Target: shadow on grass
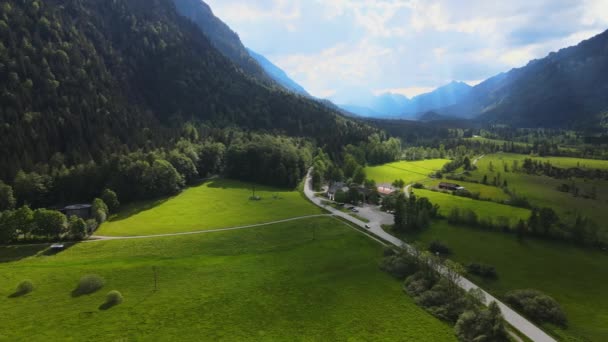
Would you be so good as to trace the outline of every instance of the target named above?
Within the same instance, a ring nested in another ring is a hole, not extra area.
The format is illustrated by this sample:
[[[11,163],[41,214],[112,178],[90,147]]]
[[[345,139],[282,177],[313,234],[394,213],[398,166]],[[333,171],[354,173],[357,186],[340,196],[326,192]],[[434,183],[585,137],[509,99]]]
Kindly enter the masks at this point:
[[[124,220],[129,218],[140,213],[154,208],[161,205],[169,200],[175,196],[159,199],[136,202],[127,205],[122,209],[118,213],[111,216],[108,221],[111,222]]]
[[[17,245],[11,246],[4,246],[0,247],[0,263],[14,262],[29,257],[38,255],[42,252],[49,247],[50,244],[43,244],[39,245],[25,245],[21,246]]]
[[[254,184],[256,191],[273,192],[286,192],[297,191],[297,189],[291,189],[284,187],[280,187],[268,185],[261,184],[253,182],[243,181],[231,179],[220,178],[216,178],[208,181],[208,188],[234,189],[252,191]]]
[[[16,291],[8,296],[8,298],[17,298],[22,297],[32,292],[30,291]]]
[[[109,309],[113,307],[118,305],[120,303],[116,303],[106,302],[102,304],[101,304],[98,309],[104,311]]]

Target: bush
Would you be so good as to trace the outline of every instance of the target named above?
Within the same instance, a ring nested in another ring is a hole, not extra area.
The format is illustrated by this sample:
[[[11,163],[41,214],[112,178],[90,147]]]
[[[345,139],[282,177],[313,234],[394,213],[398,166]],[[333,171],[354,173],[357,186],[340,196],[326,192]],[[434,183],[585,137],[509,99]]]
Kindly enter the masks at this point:
[[[106,304],[109,306],[114,306],[119,304],[123,302],[123,298],[122,294],[119,291],[115,290],[111,290],[106,296]]]
[[[466,268],[467,272],[471,274],[477,275],[484,278],[494,279],[497,278],[497,273],[494,267],[494,266],[477,263],[471,263],[466,266]]]
[[[404,252],[401,253],[385,257],[381,263],[380,266],[381,269],[386,272],[398,279],[404,279],[418,271],[418,263],[416,258]]]
[[[104,287],[105,282],[104,279],[97,275],[91,274],[93,275],[87,275],[82,277],[79,282],[77,287],[74,291],[74,294],[79,295],[89,294],[93,293]]]
[[[34,290],[34,286],[31,280],[22,280],[18,285],[16,291],[16,293],[20,295],[24,295],[33,291]]]
[[[451,250],[447,246],[440,242],[436,240],[432,242],[431,242],[429,246],[428,250],[434,254],[447,255],[451,254]]]
[[[465,312],[459,317],[454,328],[456,335],[460,341],[493,341],[491,342],[510,341],[505,328],[501,312],[496,302],[492,302],[487,309],[481,310],[476,308]]]
[[[506,294],[505,301],[523,314],[539,324],[546,323],[551,323],[565,327],[567,324],[567,319],[565,314],[557,301],[556,301],[551,297],[537,290],[531,289],[526,289],[524,290],[515,290]]]
[[[394,248],[389,246],[385,247],[384,246],[383,252],[383,256],[385,257],[389,257],[394,255],[397,254]]]
[[[416,183],[411,186],[415,189],[424,189],[424,185],[420,183]]]

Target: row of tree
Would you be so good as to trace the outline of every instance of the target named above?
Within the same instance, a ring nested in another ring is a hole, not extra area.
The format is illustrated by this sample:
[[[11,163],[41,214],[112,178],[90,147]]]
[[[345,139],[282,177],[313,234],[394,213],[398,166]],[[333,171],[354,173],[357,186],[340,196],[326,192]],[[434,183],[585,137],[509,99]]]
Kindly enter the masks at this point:
[[[312,159],[313,145],[306,140],[263,134],[246,133],[234,130],[228,132],[220,131],[201,140],[196,133],[184,134],[191,139],[182,139],[175,143],[172,148],[145,150],[122,154],[112,154],[101,163],[90,162],[73,166],[65,166],[62,154],[57,154],[46,164],[37,164],[34,171],[28,172],[18,172],[11,186],[0,182],[0,208],[9,209],[17,205],[29,205],[33,208],[56,206],[68,203],[85,202],[96,196],[104,188],[113,188],[124,202],[153,198],[175,194],[187,185],[209,175],[220,174],[242,180],[283,187],[295,187],[303,176]]]

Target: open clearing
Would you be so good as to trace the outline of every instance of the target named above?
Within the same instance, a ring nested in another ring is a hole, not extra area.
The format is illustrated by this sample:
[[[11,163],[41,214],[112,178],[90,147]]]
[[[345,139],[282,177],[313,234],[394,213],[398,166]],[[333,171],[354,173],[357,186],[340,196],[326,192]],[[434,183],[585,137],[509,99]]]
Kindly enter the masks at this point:
[[[378,166],[366,167],[365,171],[368,179],[373,179],[377,184],[391,183],[396,180],[401,179],[407,184],[427,179],[430,174],[440,169],[451,160],[443,159],[430,159],[432,160],[412,161],[401,161]]]
[[[56,255],[44,256],[38,247],[0,248],[0,307],[7,308],[0,317],[0,340],[12,341],[101,340],[296,340],[390,340],[413,341],[455,341],[452,328],[428,314],[403,293],[400,283],[378,269],[378,262],[382,254],[380,245],[332,218],[317,218],[244,230],[172,237],[80,243]],[[106,281],[105,288],[91,295],[72,298],[71,293],[80,277],[91,273],[101,275]],[[115,289],[124,294],[125,302],[106,311],[99,309],[107,292]],[[31,279],[36,287],[32,293],[16,298],[8,298],[22,279]],[[158,272],[158,290],[154,292],[154,267]]]
[[[568,222],[573,220],[578,212],[592,219],[597,223],[605,222],[608,218],[608,213],[605,209],[608,204],[608,181],[596,180],[575,180],[576,186],[586,193],[591,192],[594,187],[597,194],[597,200],[588,199],[581,197],[575,197],[571,194],[558,191],[558,186],[572,183],[566,179],[557,179],[544,176],[530,175],[519,172],[504,172],[505,163],[511,171],[513,161],[518,159],[520,167],[526,157],[530,157],[525,155],[509,154],[500,153],[486,156],[477,163],[478,170],[471,172],[471,178],[481,182],[485,174],[491,181],[500,171],[501,179],[506,179],[510,190],[528,199],[533,205],[541,207],[551,207]],[[608,161],[594,160],[575,158],[563,158],[551,157],[533,159],[550,160],[554,165],[564,167],[574,167],[578,164],[596,167],[608,167]],[[494,172],[490,171],[490,162],[494,166]]]
[[[162,201],[138,203],[129,206],[101,226],[95,235],[112,236],[128,236],[162,234],[213,229],[268,222],[308,215],[320,214],[321,210],[304,199],[299,192],[284,190],[256,185],[256,196],[261,196],[261,201],[251,200],[252,192],[252,184],[232,180],[218,179],[185,190],[177,196]]]
[[[508,200],[509,197],[501,188],[493,186],[476,183],[457,180],[452,180],[445,179],[441,180],[431,180],[423,183],[427,187],[434,188],[438,187],[439,183],[443,182],[454,183],[458,184],[464,187],[472,193],[479,193],[481,199],[488,199],[496,201],[501,201]]]
[[[418,241],[427,246],[432,240],[439,240],[446,244],[454,253],[449,257],[463,264],[471,262],[479,262],[495,266],[499,276],[498,280],[485,280],[475,277],[471,277],[479,286],[501,297],[509,290],[531,288],[538,289],[554,297],[564,308],[569,320],[569,328],[565,330],[553,327],[545,327],[562,339],[576,341],[582,340],[599,341],[608,341],[608,293],[605,288],[608,281],[608,254],[597,251],[589,251],[561,243],[536,240],[527,240],[519,243],[515,236],[499,233],[483,231],[448,225],[445,221],[438,221],[430,228],[415,236],[410,236],[408,241]]]
[[[438,192],[422,189],[413,189],[413,193],[419,197],[426,197],[434,204],[440,205],[440,213],[444,216],[448,216],[453,208],[466,209],[472,210],[477,214],[478,218],[495,219],[500,216],[508,218],[512,226],[516,224],[519,219],[527,220],[530,215],[530,210],[497,203],[488,201],[483,201],[475,200],[446,193]]]

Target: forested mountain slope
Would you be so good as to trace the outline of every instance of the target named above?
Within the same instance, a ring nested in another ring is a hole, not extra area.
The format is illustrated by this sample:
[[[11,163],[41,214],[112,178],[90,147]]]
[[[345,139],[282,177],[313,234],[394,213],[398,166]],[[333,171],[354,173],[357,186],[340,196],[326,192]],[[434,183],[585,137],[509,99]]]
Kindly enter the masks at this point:
[[[515,69],[491,78],[474,87],[468,96],[456,105],[437,110],[439,114],[462,117],[476,118],[484,122],[502,123],[523,127],[558,127],[591,128],[596,127],[608,111],[608,31],[576,45],[550,54],[547,57],[529,62],[525,67]]]
[[[291,135],[313,137],[322,145],[338,148],[343,144],[365,139],[373,129],[345,118],[318,103],[266,86],[247,76],[229,60],[217,51],[197,26],[178,14],[171,0],[74,0],[60,1],[8,0],[0,6],[0,178],[10,180],[19,169],[29,170],[37,163],[45,163],[58,154],[67,165],[101,159],[109,153],[131,150],[135,148],[161,146],[179,135],[186,121],[201,122],[216,126],[236,125],[243,128],[279,132]]]
[[[250,49],[246,49],[249,53],[262,67],[270,77],[286,89],[298,94],[305,96],[310,96],[306,90],[300,85],[290,78],[285,72],[262,55],[255,52]]]

